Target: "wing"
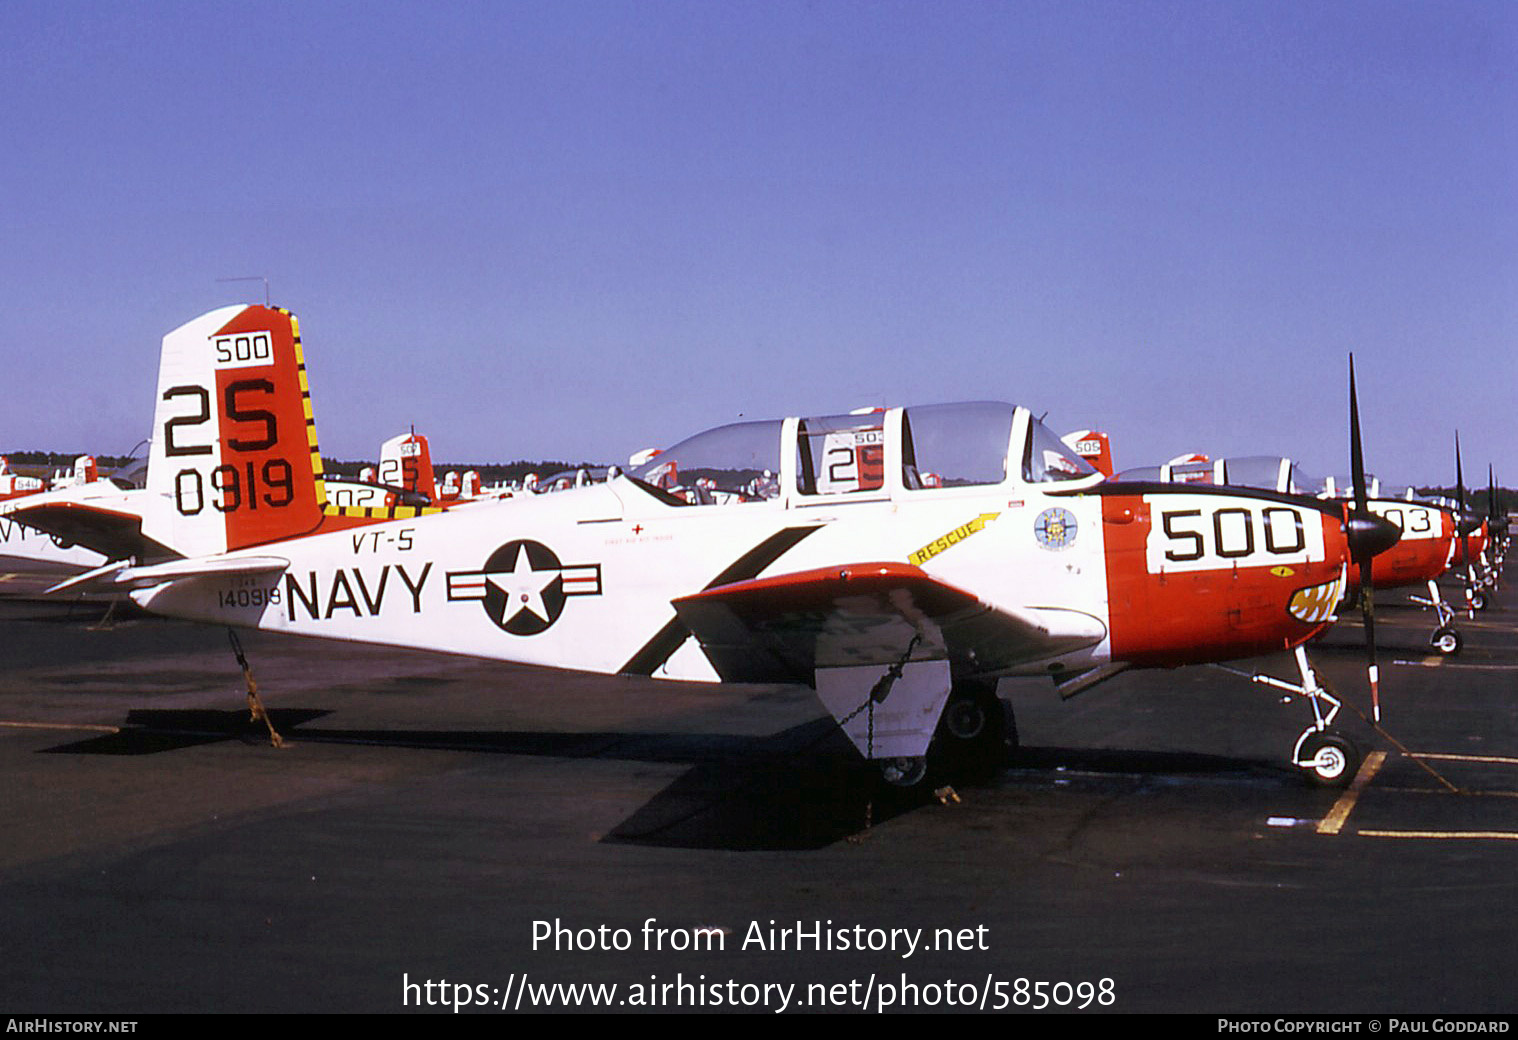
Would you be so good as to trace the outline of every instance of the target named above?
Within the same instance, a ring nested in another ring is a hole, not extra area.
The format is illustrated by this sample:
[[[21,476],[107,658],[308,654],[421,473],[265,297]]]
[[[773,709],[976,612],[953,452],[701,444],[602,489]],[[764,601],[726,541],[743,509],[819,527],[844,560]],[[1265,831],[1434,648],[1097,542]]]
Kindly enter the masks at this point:
[[[51,499],[37,504],[19,505],[4,515],[9,518],[50,535],[62,542],[80,545],[113,560],[136,556],[168,556],[173,554],[162,545],[142,534],[142,515],[130,511],[106,508],[80,502]]]
[[[1102,641],[1107,627],[1096,617],[1074,610],[1029,606],[1014,608],[989,604],[971,593],[933,578],[916,566],[890,561],[818,569],[715,587],[674,601],[678,616],[699,641],[722,680],[733,682],[813,682],[818,669],[876,665],[887,667],[902,661],[949,660],[955,675],[996,674],[1029,662],[1055,657]]]

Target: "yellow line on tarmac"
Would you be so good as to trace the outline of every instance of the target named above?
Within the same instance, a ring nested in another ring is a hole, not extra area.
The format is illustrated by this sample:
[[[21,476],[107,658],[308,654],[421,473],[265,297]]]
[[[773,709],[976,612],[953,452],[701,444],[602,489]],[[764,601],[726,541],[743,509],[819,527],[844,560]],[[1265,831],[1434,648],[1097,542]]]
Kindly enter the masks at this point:
[[[51,723],[14,721],[0,721],[0,727],[31,729],[64,730],[80,730],[110,733],[117,733],[121,732],[119,727],[104,725],[88,724]]]
[[[1518,832],[1488,831],[1455,831],[1445,832],[1360,830],[1355,833],[1359,836],[1426,839],[1488,839],[1518,841]]]
[[[1334,805],[1326,817],[1319,822],[1316,828],[1317,834],[1337,835],[1341,830],[1360,795],[1384,763],[1388,753],[1377,750],[1366,757],[1350,786]]]
[[[1414,753],[1409,753],[1409,757],[1430,760],[1467,762],[1497,764],[1518,765],[1518,758],[1498,756],[1487,756],[1467,755],[1448,753]]]
[[[1450,662],[1445,658],[1438,656],[1430,656],[1420,660],[1396,659],[1393,663],[1400,666],[1440,667],[1450,669],[1469,670],[1518,671],[1518,664],[1487,664]]]

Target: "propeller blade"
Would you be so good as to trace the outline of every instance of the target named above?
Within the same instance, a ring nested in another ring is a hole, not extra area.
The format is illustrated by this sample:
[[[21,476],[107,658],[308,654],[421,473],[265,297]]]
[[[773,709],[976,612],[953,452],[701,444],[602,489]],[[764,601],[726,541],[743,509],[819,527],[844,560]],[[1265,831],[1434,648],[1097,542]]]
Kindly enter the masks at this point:
[[[1467,569],[1468,580],[1474,581],[1474,566],[1470,555],[1468,534],[1470,526],[1466,512],[1466,502],[1460,446],[1458,430],[1455,431],[1455,445],[1457,476],[1457,498],[1460,522],[1459,527],[1462,553]]]
[[[1349,357],[1350,403],[1350,448],[1352,477],[1355,500],[1355,511],[1362,514],[1367,511],[1365,476],[1353,356],[1352,352]]]
[[[1461,455],[1458,430],[1455,430],[1455,447],[1457,470],[1457,494],[1459,506],[1462,514],[1465,510],[1466,504]]]
[[[1377,548],[1372,544],[1375,540],[1364,535],[1353,537],[1357,529],[1372,527],[1375,520],[1387,524],[1384,518],[1376,517],[1369,511],[1353,356],[1352,352],[1349,357],[1350,407],[1350,449],[1352,477],[1354,488],[1354,507],[1349,518],[1351,557],[1359,566],[1361,606],[1366,645],[1367,673],[1371,696],[1373,717],[1376,722],[1380,722],[1379,687],[1379,671],[1376,651],[1373,588],[1373,559],[1376,553],[1396,540]]]
[[[1507,538],[1509,525],[1506,513],[1502,508],[1500,490],[1495,481],[1494,469],[1489,463],[1490,503],[1490,519],[1493,537],[1505,543]]]

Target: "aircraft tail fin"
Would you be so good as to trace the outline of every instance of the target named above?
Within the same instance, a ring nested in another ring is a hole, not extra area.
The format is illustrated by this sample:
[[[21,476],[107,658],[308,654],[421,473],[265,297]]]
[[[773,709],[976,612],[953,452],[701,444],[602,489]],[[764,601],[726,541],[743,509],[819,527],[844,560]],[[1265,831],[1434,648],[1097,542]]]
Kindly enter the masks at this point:
[[[1079,430],[1066,435],[1061,439],[1067,446],[1105,476],[1111,477],[1115,474],[1109,436],[1103,432],[1091,430]]]
[[[81,455],[75,459],[73,475],[76,483],[91,483],[99,479],[98,463],[95,457],[91,455]]]
[[[326,499],[298,321],[286,310],[252,305],[238,305],[217,309],[173,330],[163,340],[147,486],[150,492],[143,520],[143,534],[186,556],[201,556],[260,545],[309,533],[320,524]]]
[[[382,446],[379,473],[380,483],[421,493],[434,502],[439,496],[427,438],[412,431],[387,440]]]

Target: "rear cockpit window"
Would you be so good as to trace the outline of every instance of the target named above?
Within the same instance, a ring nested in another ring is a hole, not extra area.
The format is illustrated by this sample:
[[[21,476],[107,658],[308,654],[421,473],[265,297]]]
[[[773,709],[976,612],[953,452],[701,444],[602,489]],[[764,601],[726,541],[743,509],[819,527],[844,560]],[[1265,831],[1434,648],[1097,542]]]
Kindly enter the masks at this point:
[[[861,415],[838,415],[803,419],[799,422],[797,443],[798,453],[797,491],[805,495],[851,494],[882,491],[884,487],[884,438],[883,413],[872,412]]]
[[[994,402],[972,402],[908,408],[903,419],[903,485],[910,490],[1001,484],[1007,477],[1007,460],[1014,409],[1008,404]]]

